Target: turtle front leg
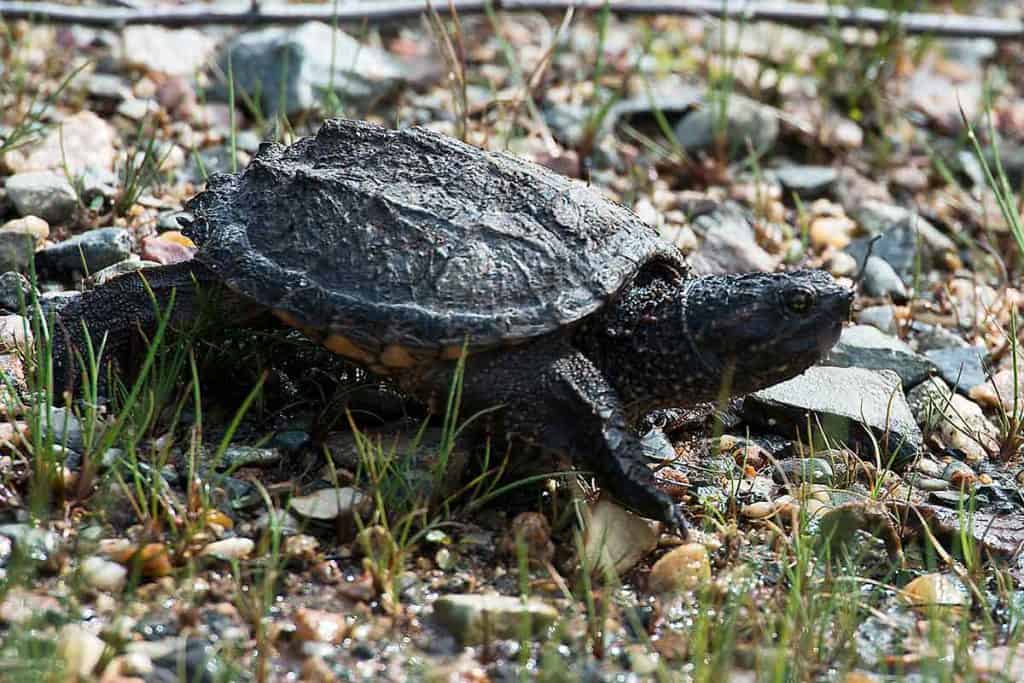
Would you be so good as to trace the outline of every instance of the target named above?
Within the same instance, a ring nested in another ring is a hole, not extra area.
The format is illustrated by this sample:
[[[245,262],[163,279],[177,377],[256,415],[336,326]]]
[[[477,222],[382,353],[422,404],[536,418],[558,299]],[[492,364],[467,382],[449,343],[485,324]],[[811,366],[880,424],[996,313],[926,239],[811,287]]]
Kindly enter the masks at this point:
[[[66,393],[70,396],[81,390],[83,363],[89,352],[89,339],[94,353],[103,352],[99,360],[101,384],[106,375],[107,365],[111,363],[118,370],[129,368],[144,349],[143,340],[155,333],[161,315],[170,315],[170,324],[178,326],[196,318],[201,308],[199,290],[222,288],[211,270],[194,261],[172,265],[148,268],[120,276],[77,297],[59,311],[54,322],[51,353],[54,396],[59,398]]]
[[[620,397],[594,364],[585,356],[563,340],[554,339],[524,346],[471,356],[467,362],[463,390],[464,401],[475,410],[505,404],[504,426],[508,435],[571,456],[574,462],[592,470],[603,488],[627,507],[641,515],[661,521],[685,536],[686,525],[682,511],[669,496],[656,488],[654,476],[645,459],[641,442],[628,420]]]

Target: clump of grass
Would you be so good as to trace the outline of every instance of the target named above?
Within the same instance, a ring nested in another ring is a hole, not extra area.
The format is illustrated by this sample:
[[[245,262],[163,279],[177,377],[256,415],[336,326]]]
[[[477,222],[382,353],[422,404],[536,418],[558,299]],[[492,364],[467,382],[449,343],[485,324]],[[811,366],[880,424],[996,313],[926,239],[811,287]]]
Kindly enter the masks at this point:
[[[728,141],[729,106],[731,98],[735,90],[735,69],[739,54],[739,47],[746,21],[740,21],[735,45],[731,47],[727,44],[727,31],[722,27],[717,55],[722,62],[718,69],[712,70],[712,61],[708,63],[708,81],[709,85],[708,98],[713,114],[713,134],[715,155],[721,165],[726,165],[730,155],[730,145],[749,145],[749,141]]]
[[[852,44],[848,39],[849,32],[832,19],[824,32],[830,47],[815,60],[815,76],[828,105],[836,104],[845,115],[865,128],[868,143],[873,151],[872,158],[877,165],[885,166],[892,151],[892,142],[887,136],[887,131],[894,128],[900,115],[889,100],[883,84],[893,78],[904,59],[917,64],[932,44],[926,37],[908,38],[900,20],[903,15],[916,10],[918,4],[912,0],[885,0],[877,5],[886,11],[889,20],[884,28],[859,35]],[[859,5],[866,4],[858,0],[844,4]]]
[[[597,38],[594,67],[589,79],[594,88],[594,93],[587,116],[583,124],[583,131],[577,146],[581,167],[589,163],[604,130],[606,120],[616,102],[620,99],[616,92],[608,92],[604,85],[605,60],[604,55],[609,23],[611,18],[610,6],[606,1],[602,6],[596,18]]]
[[[457,504],[480,505],[482,500],[501,493],[497,486],[508,458],[496,468],[490,467],[490,445],[485,445],[481,473],[453,492],[449,483],[454,455],[459,439],[490,410],[481,411],[462,421],[460,416],[465,360],[465,353],[455,365],[443,418],[440,441],[429,465],[429,484],[417,483],[416,471],[424,465],[418,456],[430,421],[424,421],[409,445],[399,450],[397,442],[387,446],[379,439],[375,440],[360,430],[349,413],[349,423],[355,438],[359,462],[355,482],[368,492],[372,502],[367,519],[357,515],[356,520],[366,567],[390,605],[398,605],[399,578],[412,549],[431,532],[450,525]]]
[[[121,166],[119,190],[114,200],[113,209],[115,215],[125,216],[142,195],[160,179],[161,170],[169,155],[172,148],[169,144],[165,147],[158,142],[156,126],[153,126],[148,134],[144,134],[144,122],[140,122],[136,136],[140,143],[139,149],[130,147]]]
[[[74,79],[89,65],[87,61],[68,71],[49,94],[44,94],[40,89],[31,89],[29,66],[15,59],[5,61],[3,76],[0,80],[0,121],[5,119],[10,127],[0,138],[0,156],[35,142],[45,134],[49,125],[43,119],[63,95]],[[10,29],[10,25],[0,21],[0,39],[3,43],[2,49],[10,55],[15,55],[19,46],[18,40]]]
[[[463,38],[461,22],[454,3],[449,3],[451,18],[450,29],[445,23],[432,4],[428,1],[428,15],[429,24],[435,40],[440,47],[447,69],[448,79],[452,95],[456,124],[456,136],[465,143],[468,133],[468,86],[466,60],[466,52]]]
[[[991,154],[986,154],[975,128],[962,107],[960,111],[974,155],[983,171],[986,184],[993,194],[1003,218],[1008,226],[1012,241],[1017,251],[1017,268],[1024,264],[1024,221],[1021,217],[1021,202],[1014,191],[1001,161],[999,138],[992,116],[991,104],[986,98],[985,105],[986,132]],[[1012,405],[1007,411],[1000,396],[998,417],[1001,437],[1000,460],[1006,460],[1019,454],[1024,446],[1024,405],[1020,405],[1021,385],[1018,350],[1019,344],[1016,310],[1010,312],[1010,329],[1003,331],[1011,358],[1012,377]],[[1003,266],[1009,271],[1011,263]]]

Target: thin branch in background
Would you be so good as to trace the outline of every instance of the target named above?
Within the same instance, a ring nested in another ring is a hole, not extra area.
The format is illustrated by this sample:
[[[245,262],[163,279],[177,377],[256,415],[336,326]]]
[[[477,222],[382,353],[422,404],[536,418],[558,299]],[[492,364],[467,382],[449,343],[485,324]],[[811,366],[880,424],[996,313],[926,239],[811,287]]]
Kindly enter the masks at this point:
[[[0,0],[0,19],[27,19],[43,22],[119,28],[130,24],[149,24],[178,27],[220,24],[238,25],[294,24],[310,21],[365,21],[377,23],[417,17],[427,12],[426,0],[383,0],[379,2],[356,1],[334,8],[332,4],[304,5],[254,3],[244,8],[219,7],[200,4],[166,8],[132,8],[62,5],[53,3]],[[672,15],[699,16],[738,20],[746,22],[767,21],[802,27],[831,25],[883,30],[895,26],[905,34],[925,34],[944,37],[987,38],[998,40],[1020,40],[1024,35],[1024,24],[1019,20],[970,15],[911,13],[894,14],[881,9],[866,7],[859,8],[779,2],[768,5],[752,5],[746,2],[728,3],[721,0],[611,0],[608,4],[612,13],[619,15]],[[605,4],[604,0],[452,0],[447,8],[462,15],[483,14],[489,5],[495,10],[563,12],[568,9],[597,11]]]

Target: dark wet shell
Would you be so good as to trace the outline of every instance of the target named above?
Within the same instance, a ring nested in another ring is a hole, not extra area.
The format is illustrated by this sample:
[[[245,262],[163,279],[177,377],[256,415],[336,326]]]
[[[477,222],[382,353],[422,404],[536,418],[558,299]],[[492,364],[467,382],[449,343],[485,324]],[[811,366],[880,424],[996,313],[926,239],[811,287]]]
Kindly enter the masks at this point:
[[[397,345],[411,349],[438,349],[468,340],[472,349],[522,340],[563,328],[600,308],[652,258],[680,261],[680,255],[631,212],[588,188],[538,166],[504,154],[488,153],[423,128],[395,131],[360,122],[335,120],[325,123],[317,135],[286,147],[268,144],[239,176],[217,175],[187,207],[196,215],[189,235],[202,246],[197,257],[239,292],[276,310],[299,326],[339,334],[365,348]]]

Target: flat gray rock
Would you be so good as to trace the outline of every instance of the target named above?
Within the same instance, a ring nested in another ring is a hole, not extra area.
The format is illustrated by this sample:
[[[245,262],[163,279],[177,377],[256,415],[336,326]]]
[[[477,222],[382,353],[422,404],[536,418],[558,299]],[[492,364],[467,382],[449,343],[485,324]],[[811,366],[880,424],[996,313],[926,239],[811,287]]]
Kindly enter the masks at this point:
[[[905,353],[915,353],[910,345],[901,339],[885,332],[870,324],[856,324],[845,327],[841,334],[840,343],[867,348],[887,349]]]
[[[794,193],[805,199],[814,199],[829,194],[833,188],[838,178],[838,174],[835,169],[827,166],[814,166],[793,165],[774,170],[775,175],[784,188],[787,195]]]
[[[985,368],[988,356],[986,348],[970,346],[930,350],[925,352],[925,356],[936,365],[944,380],[960,392],[965,393],[972,387],[984,383],[987,379]]]
[[[904,392],[924,381],[938,370],[928,358],[916,353],[902,340],[885,334],[876,328],[865,325],[857,325],[845,328],[839,341],[821,362],[822,365],[847,368],[862,368],[870,370],[891,370],[899,376]]]
[[[65,176],[56,173],[45,171],[14,174],[6,179],[5,188],[8,196],[20,216],[34,215],[52,224],[58,224],[68,221],[73,215],[78,205],[77,194]]]
[[[905,398],[897,374],[885,370],[877,372],[868,369],[814,366],[798,377],[757,392],[745,398],[742,408],[743,416],[752,422],[806,439],[808,424],[812,425],[815,438],[825,435],[816,445],[823,447],[844,443],[860,446],[864,457],[872,457],[872,440],[878,441],[884,459],[893,458],[900,465],[913,457],[922,447],[922,436]]]
[[[75,272],[97,273],[107,267],[125,260],[131,255],[132,239],[131,235],[126,229],[110,227],[95,229],[75,236],[47,248],[37,253],[37,264],[41,269],[50,270],[64,274]]]
[[[780,123],[775,110],[752,99],[732,93],[724,102],[718,102],[712,97],[703,97],[703,106],[685,115],[675,129],[677,139],[687,152],[710,152],[714,150],[720,119],[724,111],[725,120],[723,136],[730,158],[744,157],[749,153],[748,140],[755,152],[766,153],[774,147],[780,133]]]

